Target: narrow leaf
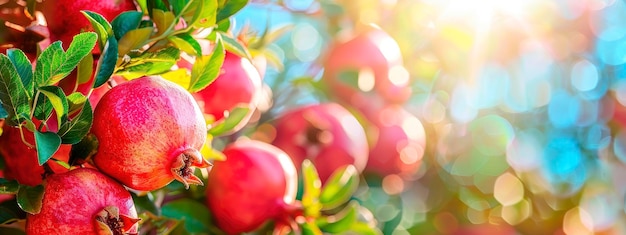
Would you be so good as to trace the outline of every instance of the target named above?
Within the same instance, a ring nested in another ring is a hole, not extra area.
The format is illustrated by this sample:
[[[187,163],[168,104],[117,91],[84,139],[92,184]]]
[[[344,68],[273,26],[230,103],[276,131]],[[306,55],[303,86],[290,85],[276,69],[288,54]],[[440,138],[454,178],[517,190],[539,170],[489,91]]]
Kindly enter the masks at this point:
[[[7,49],[6,53],[8,57],[16,68],[18,73],[25,88],[28,93],[28,97],[32,97],[34,84],[33,83],[33,67],[30,61],[23,51],[16,49]]]
[[[349,231],[353,224],[357,222],[358,218],[358,212],[359,204],[355,202],[351,202],[348,206],[338,213],[330,217],[325,217],[319,220],[318,224],[321,230],[324,232],[332,234],[337,234]]]
[[[184,34],[179,34],[174,36],[168,37],[168,41],[169,40],[177,47],[183,51],[191,55],[196,55],[194,56],[202,55],[202,49],[200,45],[197,40],[190,35],[186,33]]]
[[[319,202],[319,198],[321,191],[321,186],[322,184],[317,171],[314,165],[309,159],[305,159],[302,164],[302,172],[304,191],[302,198],[302,204],[305,209],[305,215],[307,216],[318,217],[323,206]]]
[[[222,40],[217,40],[215,48],[210,56],[199,56],[192,67],[191,76],[191,82],[190,86],[188,90],[193,93],[199,91],[203,89],[215,80],[219,76],[223,62],[225,57],[225,53],[223,45]]]
[[[148,10],[147,4],[147,0],[136,0],[136,2],[139,6],[144,15],[147,15],[149,11]]]
[[[112,29],[114,33],[116,39],[120,40],[126,33],[130,31],[138,28],[140,23],[142,19],[143,14],[141,12],[133,11],[127,11],[121,13],[113,19],[111,23]]]
[[[236,13],[244,7],[248,2],[248,0],[230,0],[226,1],[224,6],[220,9],[218,11],[216,19],[216,22],[219,22],[223,20],[228,18]]]
[[[143,27],[145,28],[134,29],[127,32],[119,41],[119,46],[118,51],[119,55],[123,55],[128,54],[132,50],[137,49],[144,45],[147,40],[149,39],[153,32],[154,28],[152,27]]]
[[[84,84],[90,81],[92,81],[94,66],[93,61],[94,63],[93,57],[90,52],[89,54],[84,57],[80,62],[77,67],[77,85]]]
[[[92,126],[93,116],[92,108],[90,102],[86,101],[79,115],[68,122],[61,126],[59,133],[61,137],[63,144],[76,144],[80,142],[87,134]]]
[[[98,37],[100,44],[100,50],[103,50],[107,41],[109,37],[109,36],[113,36],[112,26],[109,23],[103,16],[95,12],[83,10],[81,12],[88,20],[91,24]]]
[[[57,86],[45,86],[37,89],[42,94],[48,99],[57,115],[57,123],[60,124],[64,122],[67,117],[68,112],[69,108],[66,97],[63,92],[61,88]]]
[[[216,123],[213,127],[209,129],[208,133],[214,136],[219,136],[228,133],[240,124],[243,119],[247,116],[250,111],[249,107],[237,107],[229,112],[229,115],[222,120]]]
[[[221,39],[223,40],[224,44],[226,50],[235,54],[241,57],[250,59],[252,57],[251,56],[247,48],[238,41],[225,33],[220,33]]]
[[[326,182],[322,190],[320,197],[320,201],[323,205],[325,210],[332,209],[343,204],[349,200],[352,195],[356,190],[359,182],[358,173],[353,165],[347,165],[347,166],[337,169]]]
[[[153,11],[153,15],[152,19],[154,22],[157,28],[157,36],[162,34],[166,32],[173,23],[174,23],[175,17],[173,13],[168,11],[164,11],[159,9],[154,9]]]
[[[182,11],[184,8],[186,4],[188,4],[189,1],[194,1],[192,0],[172,0],[174,1],[169,1],[171,8],[175,15],[181,15]]]
[[[61,139],[56,133],[50,132],[40,132],[36,129],[34,133],[37,152],[38,161],[39,165],[42,165],[51,158],[54,154],[59,148],[61,144]]]
[[[41,209],[44,192],[44,185],[38,185],[33,187],[24,185],[22,185],[19,190],[17,194],[17,202],[19,207],[26,212],[33,214],[38,214]]]
[[[12,64],[10,59],[5,54],[0,54],[0,102],[4,110],[7,114],[7,119],[5,120],[9,125],[14,126],[21,122],[20,116],[25,115],[27,116],[30,112],[29,100],[27,94],[28,94],[20,78],[16,68]]]
[[[57,73],[66,59],[66,55],[61,45],[60,40],[49,45],[41,54],[38,58],[35,68],[34,78],[35,82],[35,88],[42,86],[50,85],[56,83],[52,80],[59,79],[54,77]]]
[[[8,180],[4,178],[0,178],[0,194],[15,194],[18,192],[19,188],[19,184],[17,181],[13,180]]]
[[[97,65],[96,72],[97,70],[95,79],[94,88],[96,88],[102,85],[107,82],[114,72],[118,56],[118,45],[117,40],[113,37],[109,37],[103,49],[103,53]]]

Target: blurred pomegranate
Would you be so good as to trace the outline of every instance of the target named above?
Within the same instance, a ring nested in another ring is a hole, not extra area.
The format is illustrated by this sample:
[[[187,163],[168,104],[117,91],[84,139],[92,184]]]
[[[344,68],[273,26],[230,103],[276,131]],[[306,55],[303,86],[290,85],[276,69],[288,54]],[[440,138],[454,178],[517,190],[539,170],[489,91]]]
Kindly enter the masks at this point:
[[[304,159],[310,159],[318,171],[320,177],[323,183],[336,169],[352,163],[360,173],[364,169],[368,158],[368,147],[365,132],[356,118],[345,108],[335,103],[324,103],[304,106],[288,112],[277,119],[275,123],[276,137],[272,144],[282,149],[290,156],[299,171]]]

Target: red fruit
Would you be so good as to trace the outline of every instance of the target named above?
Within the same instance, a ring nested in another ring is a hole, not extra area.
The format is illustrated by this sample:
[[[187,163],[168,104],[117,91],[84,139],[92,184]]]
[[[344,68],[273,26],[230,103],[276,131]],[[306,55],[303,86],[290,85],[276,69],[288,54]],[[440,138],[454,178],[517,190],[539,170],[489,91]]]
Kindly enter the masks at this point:
[[[28,214],[26,222],[26,233],[30,235],[47,234],[137,234],[137,213],[130,193],[120,184],[94,169],[80,168],[66,173],[54,175],[48,178],[45,186],[41,211],[37,214]]]
[[[384,176],[392,174],[397,174],[405,176],[415,173],[421,164],[421,160],[424,154],[425,146],[425,130],[418,118],[398,106],[388,106],[375,113],[366,114],[372,124],[372,132],[377,133],[375,144],[371,145],[366,171],[376,173]]]
[[[94,157],[94,163],[100,170],[131,188],[144,191],[154,190],[165,186],[175,179],[186,185],[193,184],[202,184],[201,180],[193,174],[194,167],[207,167],[211,165],[200,155],[199,151],[205,142],[207,133],[206,124],[198,106],[189,93],[178,85],[158,77],[143,77],[116,86],[104,95],[95,109],[92,131],[99,141],[98,151]]]
[[[219,227],[228,234],[236,234],[254,230],[268,220],[273,219],[278,219],[284,216],[289,205],[294,202],[297,188],[297,177],[295,167],[285,152],[267,143],[249,140],[235,142],[226,147],[223,152],[228,158],[224,161],[216,162],[209,174],[206,192],[206,201]]]
[[[355,117],[346,109],[335,103],[309,105],[296,109],[285,114],[276,120],[276,137],[272,143],[286,152],[292,159],[298,171],[304,159],[311,159],[317,170],[323,183],[336,169],[352,163],[360,173],[364,169],[368,159],[368,146],[366,136],[363,128]]]
[[[84,10],[96,12],[104,17],[109,22],[113,20],[119,13],[126,11],[136,10],[133,0],[102,0],[98,1],[80,0],[44,0],[38,10],[41,10],[46,19],[50,34],[51,41],[62,40],[64,48],[67,48],[75,35],[85,31],[93,31],[92,27],[88,20],[80,11]]]
[[[255,96],[261,88],[261,78],[259,73],[249,60],[229,52],[226,52],[225,59],[221,68],[221,73],[216,80],[204,89],[194,94],[194,96],[204,113],[212,116],[217,121],[223,118],[225,113],[240,105],[248,106],[251,110],[248,116],[236,127],[234,131],[241,129],[248,121],[252,113],[254,106]],[[183,67],[191,68],[189,65]]]
[[[360,88],[341,79],[342,72],[351,71],[359,72],[359,79],[373,83],[373,89],[388,102],[395,103],[403,103],[409,99],[411,94],[411,89],[409,86],[409,75],[402,65],[402,57],[398,44],[393,38],[380,28],[371,25],[366,27],[351,38],[347,40],[339,40],[335,42],[327,53],[325,60],[325,72],[324,79],[328,84],[334,95],[341,100],[349,103],[358,102],[362,102],[367,99],[362,89],[367,87],[367,84]]]
[[[41,184],[45,173],[44,167],[38,164],[37,152],[35,148],[31,148],[22,141],[20,130],[16,128],[5,125],[2,128],[3,132],[0,138],[0,154],[3,158],[5,163],[5,175],[7,179],[14,179],[23,184],[32,186]],[[66,162],[68,162],[71,145],[63,144],[52,158]],[[52,160],[48,160],[48,165],[52,171],[51,173],[58,173],[67,171],[68,170]],[[24,134],[24,138],[29,144],[35,145],[34,134],[23,127]]]

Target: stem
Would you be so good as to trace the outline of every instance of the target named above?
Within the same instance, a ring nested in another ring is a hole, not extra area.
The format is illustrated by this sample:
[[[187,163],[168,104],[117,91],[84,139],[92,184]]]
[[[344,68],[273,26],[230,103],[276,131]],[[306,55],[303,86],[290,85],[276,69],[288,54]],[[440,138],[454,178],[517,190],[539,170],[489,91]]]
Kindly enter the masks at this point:
[[[30,148],[34,148],[36,146],[34,145],[29,143],[25,138],[23,130],[21,124],[18,126],[19,132],[20,130],[20,135],[22,142]]]
[[[35,109],[37,103],[38,97],[40,93],[39,91],[36,91],[33,101],[33,103],[30,115],[29,117],[32,119],[34,115]]]

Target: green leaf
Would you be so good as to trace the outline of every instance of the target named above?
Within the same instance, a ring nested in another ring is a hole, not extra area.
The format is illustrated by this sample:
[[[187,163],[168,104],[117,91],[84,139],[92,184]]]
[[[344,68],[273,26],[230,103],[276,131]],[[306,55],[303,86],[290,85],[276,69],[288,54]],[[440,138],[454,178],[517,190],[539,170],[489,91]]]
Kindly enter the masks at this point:
[[[121,69],[115,74],[121,75],[129,79],[135,78],[148,75],[156,75],[165,73],[171,70],[171,67],[178,61],[180,56],[180,52],[177,48],[173,47],[167,47],[155,52],[146,52],[140,56],[132,59]]]
[[[100,50],[103,50],[108,40],[109,36],[113,36],[113,32],[112,27],[106,19],[101,15],[95,12],[84,10],[80,12],[88,19],[94,29],[94,30],[98,37],[100,44]]]
[[[202,55],[202,49],[200,45],[197,40],[187,33],[183,33],[185,34],[180,34],[173,36],[168,37],[168,40],[174,44],[177,47],[188,54],[197,56]]]
[[[181,15],[183,10],[186,5],[190,0],[170,0],[169,3],[171,7],[171,8],[175,15]],[[192,1],[194,0],[191,0]]]
[[[326,182],[323,188],[321,193],[320,200],[325,210],[332,209],[343,204],[348,201],[356,190],[358,186],[359,182],[358,173],[356,169],[353,165],[347,165],[347,166],[337,169]]]
[[[67,76],[86,56],[90,55],[95,45],[98,38],[96,34],[92,32],[85,32],[74,36],[72,41],[66,52],[66,59],[61,66],[58,73],[63,77]]]
[[[102,85],[107,82],[112,75],[114,73],[118,56],[118,45],[117,40],[113,37],[109,37],[103,49],[103,52],[99,61],[98,61],[94,86],[94,88],[100,87]]]
[[[65,52],[64,52],[60,41],[56,41],[48,46],[41,54],[38,58],[35,68],[34,78],[35,82],[35,88],[48,85],[54,84],[53,80],[55,80],[54,76],[59,70],[66,58]],[[58,82],[61,78],[56,78]]]
[[[139,6],[144,15],[147,15],[149,11],[148,10],[147,4],[147,0],[136,0],[136,2]]]
[[[228,0],[222,8],[218,10],[218,12],[216,18],[216,22],[219,22],[223,20],[228,18],[236,13],[244,7],[248,2],[248,0]]]
[[[84,106],[86,101],[87,101],[87,97],[80,92],[75,92],[67,96],[67,100],[69,107],[68,117],[73,117],[75,112],[82,110],[83,106]]]
[[[252,57],[251,56],[247,48],[243,45],[237,40],[224,33],[220,33],[221,37],[221,38],[224,42],[225,47],[227,51],[231,52],[241,57],[250,59]]]
[[[9,208],[2,206],[0,206],[0,225],[4,224],[8,224],[16,221],[20,219],[16,211],[12,210]],[[4,227],[0,227],[0,234],[5,234],[9,235],[18,234],[20,233],[9,233],[12,232],[16,232],[21,230],[6,232],[5,229],[11,229]],[[20,234],[24,234],[23,232]],[[21,210],[19,209],[18,209],[16,210]]]
[[[248,107],[239,106],[230,111],[228,116],[225,116],[224,120],[217,122],[213,127],[209,129],[208,133],[214,136],[219,136],[227,133],[232,130],[238,125],[240,124],[243,119],[247,116],[250,111]]]
[[[322,206],[319,202],[319,197],[321,193],[321,184],[322,184],[317,171],[314,165],[309,159],[305,159],[302,164],[302,170],[304,193],[302,199],[302,204],[305,209],[305,215],[313,217],[319,216]]]
[[[319,227],[314,223],[308,220],[304,222],[306,223],[301,224],[302,234],[303,235],[321,235],[323,234]]]
[[[154,27],[143,27],[145,28],[134,29],[127,32],[119,41],[119,46],[118,51],[119,55],[123,55],[127,54],[132,50],[137,49],[143,46],[153,33]]]
[[[7,112],[4,108],[4,107],[0,105],[0,119],[4,119],[8,117],[8,113]],[[0,129],[0,135],[2,134],[1,130],[1,126]]]
[[[202,233],[208,231],[212,225],[210,224],[211,218],[210,213],[207,207],[203,204],[188,198],[183,198],[168,203],[162,206],[162,215],[167,217],[186,221],[185,222],[184,225],[187,231],[193,233]]]
[[[16,194],[18,191],[20,186],[18,182],[14,180],[8,180],[4,178],[0,178],[0,194]]]
[[[361,206],[355,202],[351,202],[348,206],[341,211],[331,217],[323,217],[318,220],[318,225],[322,231],[327,233],[336,234],[349,231],[352,225],[357,222],[358,218],[358,208]]]
[[[175,21],[175,17],[173,13],[168,11],[164,11],[159,9],[153,9],[153,15],[152,19],[154,22],[158,30],[156,34],[157,36],[162,34],[166,32],[174,22]]]
[[[86,101],[79,115],[70,121],[63,124],[59,130],[59,134],[61,138],[63,144],[77,144],[86,136],[90,129],[92,125],[93,119],[93,115],[92,108],[89,101]]]
[[[6,55],[0,53],[0,102],[7,114],[6,123],[12,126],[17,126],[22,120],[21,116],[28,116],[30,112],[30,109],[28,93],[25,88],[20,78],[17,70]]]
[[[191,8],[195,9],[194,14],[188,24],[194,27],[205,28],[211,27],[216,24],[217,10],[217,0],[197,0],[193,3],[197,4]]]
[[[38,160],[39,165],[42,165],[51,158],[54,154],[59,148],[61,144],[61,138],[56,133],[52,132],[42,132],[35,130],[34,134]]]
[[[65,95],[60,87],[56,86],[44,86],[38,88],[38,91],[46,97],[51,104],[57,115],[57,123],[60,124],[64,122],[67,116],[69,110],[69,106]]]
[[[190,86],[188,90],[193,93],[199,91],[203,89],[215,80],[220,74],[221,68],[225,57],[225,53],[222,40],[217,39],[215,48],[210,56],[201,56],[197,57],[195,62],[192,67],[191,75],[191,79]]]
[[[127,11],[121,13],[113,19],[111,23],[112,29],[114,33],[116,39],[120,40],[125,34],[131,30],[137,29],[142,19],[143,13],[136,11]]]
[[[218,32],[228,32],[230,28],[231,24],[231,19],[229,18],[221,21],[217,24],[217,28],[215,30]]]
[[[33,93],[34,86],[33,81],[33,67],[30,61],[23,51],[16,49],[7,49],[6,54],[16,68],[23,85],[28,93],[28,97],[32,97]]]
[[[19,190],[17,194],[17,202],[19,207],[26,212],[33,214],[38,214],[41,209],[44,192],[44,185],[38,185],[33,187],[22,185]]]
[[[50,115],[52,114],[53,108],[52,104],[51,103],[48,98],[44,95],[38,95],[35,105],[34,110],[34,117],[39,120],[47,120]]]
[[[89,54],[84,57],[80,62],[77,67],[77,82],[76,87],[81,84],[84,84],[91,81],[93,83],[94,81],[92,80],[94,67],[93,61],[93,57],[90,52]]]
[[[144,196],[140,196],[132,192],[131,193],[132,197],[138,213],[143,213],[141,212],[147,211],[153,214],[158,215],[160,214],[159,209],[159,207],[154,203],[155,199],[153,193],[154,192],[147,192]]]

